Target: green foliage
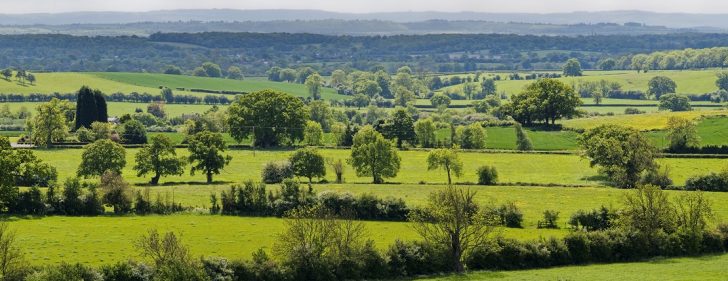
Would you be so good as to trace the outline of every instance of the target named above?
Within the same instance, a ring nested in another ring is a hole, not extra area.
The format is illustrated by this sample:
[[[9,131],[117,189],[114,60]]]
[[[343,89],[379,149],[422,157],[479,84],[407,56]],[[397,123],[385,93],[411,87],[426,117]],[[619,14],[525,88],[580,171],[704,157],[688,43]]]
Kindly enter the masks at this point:
[[[498,173],[496,168],[492,166],[482,166],[477,169],[478,183],[480,185],[495,185],[498,181]]]
[[[490,210],[489,211],[493,217],[497,219],[497,223],[506,227],[513,228],[522,228],[523,218],[523,213],[514,202],[508,202]]]
[[[239,142],[252,135],[256,146],[266,147],[279,145],[285,140],[293,142],[303,139],[303,130],[307,114],[302,101],[285,93],[267,90],[252,93],[238,97],[228,108],[230,132],[231,136]]]
[[[227,147],[220,133],[215,133],[204,131],[190,137],[188,144],[188,149],[190,153],[188,161],[191,165],[191,175],[195,175],[195,172],[200,171],[206,174],[207,182],[209,185],[213,180],[213,174],[219,174],[224,167],[229,164],[232,159],[232,157],[228,155],[227,156],[221,155]]]
[[[433,107],[438,108],[448,108],[451,103],[451,98],[443,94],[438,93],[438,94],[433,95],[430,99],[430,101]]]
[[[410,113],[404,108],[397,108],[389,119],[379,126],[376,129],[389,139],[396,139],[397,147],[401,148],[404,142],[414,143],[416,136],[414,129],[414,121]]]
[[[511,97],[511,103],[504,106],[504,111],[509,115],[519,122],[526,125],[530,125],[534,122],[541,121],[554,124],[557,119],[573,117],[577,114],[577,109],[582,103],[579,97],[571,87],[558,80],[548,78],[541,79],[527,86],[524,91]]]
[[[157,184],[162,176],[175,175],[182,175],[185,162],[184,158],[177,157],[176,151],[171,141],[167,136],[161,135],[156,135],[151,138],[151,143],[145,146],[136,153],[135,158],[136,165],[134,167],[138,177],[142,177],[148,174],[154,174],[150,182],[153,186]]]
[[[21,163],[19,158],[15,156],[15,154],[10,144],[9,140],[5,137],[0,137],[0,209],[4,210],[11,205],[18,191],[17,187],[15,186],[17,177],[17,171],[18,167]]]
[[[222,77],[222,71],[219,65],[216,64],[211,62],[204,62],[201,67],[204,71],[208,77]]]
[[[143,144],[147,143],[146,129],[143,124],[138,121],[134,120],[130,120],[122,124],[122,131],[121,138],[124,143],[133,144]]]
[[[436,132],[437,128],[431,118],[427,118],[425,119],[421,119],[417,120],[414,124],[414,129],[416,137],[417,142],[421,147],[425,148],[429,148],[433,147],[436,143]]]
[[[182,74],[182,70],[178,66],[172,65],[168,65],[166,69],[164,70],[164,74],[175,75],[180,75]]]
[[[36,109],[37,113],[29,124],[31,131],[31,137],[35,144],[50,147],[54,141],[62,140],[67,136],[68,129],[66,117],[66,113],[71,107],[67,101],[62,101],[54,98],[49,102],[39,105]]]
[[[84,85],[78,92],[78,95],[76,104],[75,129],[82,127],[90,128],[93,122],[107,122],[108,113],[106,111],[106,103],[103,94],[100,90],[94,90]]]
[[[713,172],[706,175],[696,176],[690,178],[686,181],[685,188],[687,190],[714,191],[724,192],[728,191],[728,169],[717,173]]]
[[[690,101],[688,97],[676,94],[666,94],[659,97],[659,110],[669,110],[674,112],[681,111],[688,111],[692,110],[690,103]]]
[[[666,193],[656,186],[650,185],[638,186],[632,193],[625,196],[623,208],[620,217],[620,223],[624,228],[635,230],[646,235],[651,236],[657,235],[660,231],[669,233],[675,230],[676,224],[673,207],[669,201]]]
[[[466,126],[458,126],[456,133],[456,138],[458,143],[461,148],[466,149],[482,149],[486,147],[486,140],[487,134],[485,130],[479,123],[474,123]]]
[[[522,127],[520,123],[516,123],[515,122],[514,127],[516,134],[516,149],[520,151],[531,151],[534,149],[532,143],[530,139]]]
[[[132,209],[132,198],[131,200],[132,191],[129,185],[120,175],[110,171],[107,171],[102,175],[100,183],[103,193],[102,201],[103,203],[112,207],[115,214],[124,214],[129,213]]]
[[[261,178],[264,183],[282,183],[285,179],[289,179],[294,177],[294,172],[291,161],[272,161],[265,164],[261,171]]]
[[[373,176],[373,183],[378,184],[383,183],[385,178],[396,176],[400,168],[400,164],[401,160],[393,144],[376,131],[372,127],[367,125],[359,130],[354,136],[351,151],[351,157],[347,160],[354,168],[358,176]]]
[[[84,151],[82,155],[82,159],[77,171],[77,175],[83,177],[101,176],[107,171],[111,171],[120,174],[126,163],[126,154],[124,148],[120,145],[108,139],[104,139],[85,146]]]
[[[564,65],[563,68],[563,72],[564,76],[582,76],[582,71],[580,61],[574,58],[570,58]]]
[[[448,181],[447,182],[448,186],[452,184],[451,173],[458,177],[462,175],[463,163],[459,158],[456,150],[450,149],[434,149],[429,152],[427,158],[428,170],[442,169],[446,172]]]
[[[236,66],[230,66],[227,70],[227,78],[230,79],[240,80],[244,79],[244,76],[240,68]]]
[[[697,147],[700,143],[700,138],[698,135],[695,123],[687,119],[679,117],[671,117],[668,119],[667,130],[667,135],[670,141],[669,147],[670,151],[678,152],[693,147]]]
[[[319,146],[323,144],[323,135],[324,133],[322,127],[318,122],[312,121],[307,121],[304,130],[304,134],[303,141],[306,145],[313,146]]]
[[[485,96],[492,95],[496,94],[497,90],[496,84],[494,79],[490,78],[485,78],[481,83],[481,94]]]
[[[309,184],[311,184],[314,177],[320,178],[326,175],[325,159],[315,148],[304,148],[298,150],[291,156],[289,160],[292,166],[293,171],[296,176],[308,178]]]
[[[16,157],[20,164],[16,168],[16,184],[20,186],[35,186],[48,187],[57,180],[58,176],[57,169],[53,166],[47,163],[45,163],[38,158],[32,150],[15,150],[14,157]]]
[[[329,105],[328,101],[317,100],[309,103],[308,106],[310,114],[310,120],[317,122],[321,125],[322,129],[327,132],[331,130],[331,126],[334,121],[334,119],[331,107]]]
[[[674,80],[670,79],[669,77],[661,76],[656,76],[649,80],[647,93],[650,95],[655,96],[656,99],[660,99],[660,97],[666,94],[675,93],[677,86]]]
[[[645,136],[635,129],[623,127],[616,125],[603,125],[586,132],[579,137],[579,143],[583,150],[585,157],[590,158],[590,166],[600,166],[600,171],[606,174],[616,184],[621,187],[627,188],[631,188],[635,187],[643,172],[648,170],[655,169],[657,165],[654,160],[657,155],[657,150],[649,141]]]
[[[728,91],[728,72],[720,72],[716,74],[717,78],[715,83],[717,87],[721,90]]]
[[[304,83],[308,89],[310,97],[314,100],[319,100],[321,97],[321,93],[323,85],[323,78],[317,73],[313,73],[306,78]]]

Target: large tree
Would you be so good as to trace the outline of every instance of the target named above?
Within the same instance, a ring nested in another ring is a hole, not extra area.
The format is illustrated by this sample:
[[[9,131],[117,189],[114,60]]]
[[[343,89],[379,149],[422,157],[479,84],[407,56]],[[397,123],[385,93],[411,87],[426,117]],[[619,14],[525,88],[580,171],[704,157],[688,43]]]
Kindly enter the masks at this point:
[[[142,177],[152,173],[153,176],[149,182],[153,185],[157,185],[161,176],[176,175],[181,175],[184,173],[185,157],[177,157],[176,150],[169,137],[162,135],[156,135],[151,138],[151,143],[139,150],[135,156],[136,164],[133,169],[137,172],[137,176]]]
[[[728,91],[728,72],[720,72],[716,74],[717,76],[716,82],[715,83],[717,87],[721,90]]]
[[[672,94],[667,94],[660,96],[659,100],[659,104],[658,108],[661,110],[678,111],[688,111],[692,110],[689,98],[687,96],[670,93]]]
[[[323,86],[323,78],[317,73],[313,73],[306,78],[305,83],[309,93],[309,95],[313,100],[317,100],[321,99],[321,94]]]
[[[255,145],[266,147],[280,145],[283,140],[287,138],[292,142],[302,139],[306,120],[308,115],[301,100],[285,93],[269,90],[263,90],[238,97],[229,107],[229,123],[231,136],[239,142],[252,135]]]
[[[385,136],[390,139],[396,139],[397,147],[401,148],[403,143],[406,141],[411,144],[415,143],[416,137],[414,129],[414,121],[412,117],[406,109],[401,107],[396,109],[391,118],[386,121],[377,127],[377,130],[381,132]]]
[[[70,108],[70,104],[66,101],[62,101],[56,98],[52,98],[49,102],[39,105],[36,109],[37,113],[29,123],[31,132],[31,137],[36,145],[43,145],[47,148],[51,146],[54,141],[61,140],[67,135],[68,130],[66,117],[66,113]]]
[[[195,175],[195,172],[200,171],[204,173],[208,184],[213,183],[213,174],[220,174],[221,170],[232,160],[232,156],[221,154],[225,151],[226,147],[223,137],[220,133],[213,133],[208,131],[204,131],[194,135],[189,138],[188,149],[190,153],[187,161],[192,165],[191,170],[191,175]]]
[[[675,81],[668,77],[662,76],[654,76],[648,83],[648,89],[647,94],[654,96],[657,100],[663,95],[677,92],[676,91],[677,86]]]
[[[669,147],[671,151],[680,152],[688,148],[698,146],[700,142],[700,138],[698,135],[696,126],[694,122],[686,118],[676,117],[672,117],[668,118],[667,129],[668,133],[667,135],[670,141],[670,145]]]
[[[658,151],[644,135],[635,129],[614,125],[603,125],[585,132],[580,136],[578,141],[584,153],[585,157],[589,158],[591,166],[599,166],[601,172],[609,176],[612,181],[620,187],[629,188],[635,187],[640,179],[643,172],[653,170],[657,168],[657,164],[655,161]]]
[[[75,129],[82,127],[90,128],[93,122],[108,122],[108,111],[106,101],[103,93],[99,90],[94,90],[84,85],[77,93],[77,95],[75,125]]]
[[[307,178],[310,186],[312,183],[312,178],[316,177],[318,178],[326,176],[325,158],[314,148],[303,148],[298,150],[291,156],[289,160],[292,166],[295,175],[301,177]]]
[[[17,197],[18,189],[16,185],[16,181],[19,173],[18,168],[21,163],[20,158],[16,156],[7,137],[0,136],[0,210],[5,211],[11,204],[13,200]]]
[[[401,160],[393,144],[385,138],[371,126],[368,125],[361,128],[354,137],[351,152],[351,156],[348,160],[355,170],[358,176],[372,176],[374,184],[379,184],[384,182],[384,178],[393,177],[398,173]]]
[[[104,139],[85,146],[82,156],[82,160],[77,171],[77,175],[81,177],[86,177],[101,176],[107,171],[109,171],[121,174],[122,170],[126,164],[125,151],[122,146],[108,139]]]
[[[420,119],[414,123],[414,128],[416,136],[417,142],[420,146],[424,148],[428,148],[433,147],[436,143],[436,134],[437,128],[431,118],[426,119]]]
[[[564,76],[582,76],[582,71],[580,62],[576,59],[575,58],[571,58],[564,64],[563,68],[563,72]]]
[[[506,112],[519,122],[526,125],[531,125],[533,122],[541,120],[545,123],[550,123],[555,124],[555,121],[562,118],[576,116],[578,112],[577,109],[582,103],[578,95],[573,88],[558,80],[557,79],[541,79],[527,86],[524,91],[511,97],[511,103],[504,106],[504,111]]]
[[[458,155],[456,150],[452,149],[434,149],[429,152],[427,159],[428,166],[428,170],[434,170],[440,168],[446,172],[447,176],[448,185],[452,185],[452,174],[458,177],[462,175],[463,164]]]
[[[492,217],[488,215],[487,208],[483,208],[476,203],[476,192],[461,188],[449,186],[444,189],[433,192],[429,195],[426,205],[410,214],[410,219],[415,230],[425,241],[436,247],[447,250],[449,259],[454,271],[459,272],[464,272],[463,259],[473,249],[487,245],[489,235],[494,228]]]

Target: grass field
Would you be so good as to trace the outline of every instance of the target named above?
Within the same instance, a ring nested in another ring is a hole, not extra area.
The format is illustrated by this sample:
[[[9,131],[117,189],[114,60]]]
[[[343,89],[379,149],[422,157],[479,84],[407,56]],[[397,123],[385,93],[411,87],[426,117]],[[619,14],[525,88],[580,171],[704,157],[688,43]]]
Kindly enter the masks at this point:
[[[728,254],[699,257],[690,257],[666,259],[658,258],[648,261],[632,263],[603,264],[580,266],[573,266],[545,269],[514,271],[487,271],[443,277],[424,278],[423,281],[452,281],[475,280],[638,280],[667,281],[690,280],[702,280],[706,281],[713,280],[725,280],[728,275]]]
[[[165,104],[164,107],[168,117],[176,117],[184,114],[199,113],[201,114],[208,110],[213,105],[197,104]],[[137,108],[146,112],[148,104],[144,103],[111,102],[108,102],[108,110],[109,116],[120,116],[124,114],[133,114]],[[18,111],[22,106],[34,113],[35,109],[42,103],[34,102],[13,102],[8,104],[11,111],[14,112]],[[226,105],[217,105],[225,109]]]
[[[255,79],[251,80],[233,80],[227,79],[146,73],[90,73],[56,72],[54,73],[36,73],[37,81],[33,86],[27,83],[23,85],[12,79],[8,81],[0,78],[0,93],[18,93],[22,94],[35,93],[43,93],[48,94],[57,92],[64,93],[76,92],[80,87],[85,85],[99,89],[108,94],[117,92],[128,93],[134,92],[156,94],[160,92],[159,86],[171,87],[178,94],[188,94],[202,96],[207,94],[176,90],[176,88],[240,91],[251,92],[266,89],[280,90],[299,97],[309,97],[307,88],[301,84],[286,83]],[[346,97],[337,94],[333,89],[324,88],[322,97],[328,99],[338,99]]]
[[[585,118],[566,120],[560,121],[566,128],[581,129],[590,129],[605,124],[614,124],[632,127],[643,131],[664,129],[666,127],[668,118],[673,116],[685,118],[693,120],[706,116],[728,116],[728,111],[722,110],[705,110],[701,111],[673,112],[659,112],[647,114],[631,115],[609,116]]]
[[[518,154],[504,153],[461,153],[460,157],[464,163],[463,176],[454,180],[458,182],[477,182],[475,171],[480,165],[493,165],[498,169],[499,181],[503,183],[523,183],[569,185],[601,185],[602,181],[595,169],[589,167],[587,160],[575,155]],[[226,153],[234,158],[231,163],[214,179],[218,181],[237,182],[249,179],[258,180],[263,166],[266,162],[287,159],[293,151],[287,150],[264,151],[240,150],[231,150]],[[386,181],[394,183],[443,183],[446,177],[443,171],[427,172],[426,151],[401,151],[399,154],[402,159],[399,175]],[[657,161],[670,167],[672,171],[671,175],[676,185],[682,185],[688,177],[722,169],[728,164],[725,159],[701,159],[668,158]],[[61,179],[75,175],[83,149],[53,149],[51,150],[37,150],[35,154],[57,168]],[[132,169],[137,149],[127,149],[127,165],[123,172],[126,179],[133,183],[145,183],[148,179],[136,177]],[[194,176],[186,175],[163,178],[161,182],[199,182],[204,180],[204,175],[198,174]],[[343,175],[348,183],[371,183],[371,177],[357,177],[351,167],[347,165]],[[323,156],[332,159],[348,159],[350,150],[336,149],[321,149]],[[326,179],[330,181],[334,180],[335,175],[329,167]],[[186,150],[180,149],[178,155],[187,155]]]
[[[575,83],[580,80],[585,81],[591,81],[606,80],[619,82],[622,86],[622,90],[637,90],[646,91],[649,80],[656,76],[666,76],[672,79],[677,83],[677,93],[694,94],[712,92],[718,89],[715,85],[716,74],[723,70],[715,69],[707,70],[660,71],[650,71],[647,73],[637,73],[634,71],[584,71],[584,76],[580,77],[564,77],[558,79],[568,84]],[[503,80],[495,82],[499,92],[503,91],[509,94],[519,93],[525,85],[533,82],[533,80]],[[448,90],[461,90],[462,84],[448,87],[442,89],[442,91]],[[500,74],[502,78],[508,74]]]

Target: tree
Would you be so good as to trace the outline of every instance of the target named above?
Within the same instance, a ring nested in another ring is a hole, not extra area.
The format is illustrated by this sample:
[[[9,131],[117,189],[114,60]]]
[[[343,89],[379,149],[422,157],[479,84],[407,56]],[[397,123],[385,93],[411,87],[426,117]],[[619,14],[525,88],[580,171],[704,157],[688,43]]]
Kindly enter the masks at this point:
[[[162,176],[175,175],[182,175],[184,172],[183,168],[185,164],[185,157],[177,157],[175,148],[170,139],[164,135],[156,135],[151,138],[151,143],[140,149],[135,156],[136,164],[134,168],[139,178],[151,173],[153,176],[149,183],[156,186]]]
[[[405,107],[409,104],[415,102],[416,98],[415,93],[410,90],[404,87],[400,86],[396,87],[394,87],[395,97],[394,103],[395,105]]]
[[[362,94],[356,94],[352,99],[353,104],[359,109],[360,109],[369,105],[370,103],[370,97],[366,95]]]
[[[197,67],[193,69],[192,74],[193,76],[200,77],[208,77],[208,75],[206,71],[201,67]]]
[[[122,124],[122,131],[121,138],[124,143],[133,144],[143,144],[147,143],[146,129],[143,124],[136,120],[131,120]]]
[[[401,149],[403,142],[413,143],[416,138],[416,135],[414,129],[414,123],[413,119],[409,113],[405,108],[397,108],[390,119],[386,121],[383,125],[378,128],[383,135],[390,139],[396,139],[397,147]]]
[[[676,91],[677,85],[673,80],[668,77],[662,76],[654,76],[648,83],[648,89],[647,94],[650,95],[655,96],[656,99],[658,99],[663,95],[677,92]]]
[[[371,126],[368,125],[361,128],[354,136],[351,152],[351,157],[347,160],[354,168],[358,176],[372,176],[374,184],[379,184],[384,182],[383,178],[394,177],[398,173],[401,160],[392,142],[387,140]]]
[[[82,127],[90,128],[92,123],[98,120],[98,107],[96,104],[96,100],[94,90],[84,85],[78,92],[77,96],[76,109],[75,125],[75,129],[78,129]]]
[[[340,69],[336,69],[331,73],[330,86],[334,88],[336,88],[341,85],[345,85],[347,82],[346,72]]]
[[[414,123],[414,129],[417,141],[420,146],[424,148],[428,148],[433,147],[436,143],[436,131],[437,129],[434,123],[429,117],[425,119],[420,119]]]
[[[728,72],[720,72],[715,75],[717,75],[716,86],[721,90],[728,91]]]
[[[688,111],[692,110],[690,103],[689,98],[685,96],[676,94],[666,94],[659,97],[659,110],[682,111]]]
[[[168,103],[173,103],[175,100],[173,90],[167,87],[164,87],[161,91],[161,95],[165,102],[166,101]]]
[[[323,130],[327,132],[331,129],[331,125],[334,121],[333,114],[328,102],[323,100],[316,100],[318,101],[313,101],[308,104],[310,115],[310,120],[314,121],[320,124]]]
[[[320,124],[314,121],[307,121],[304,130],[304,137],[303,141],[306,145],[313,146],[318,146],[322,145],[323,141],[323,130]]]
[[[624,208],[622,209],[620,221],[623,227],[631,230],[635,230],[650,237],[654,236],[657,232],[662,231],[669,233],[673,231],[675,227],[675,215],[674,210],[668,199],[667,194],[659,187],[652,185],[638,186],[631,194],[627,194],[624,200]]]
[[[15,198],[17,198],[18,190],[16,183],[19,172],[18,169],[21,163],[21,159],[15,154],[7,137],[0,136],[0,210],[7,210],[14,202]]]
[[[107,171],[101,176],[100,186],[102,189],[104,194],[102,198],[103,203],[112,207],[115,214],[125,214],[131,211],[132,205],[131,195],[132,191],[128,183],[124,181],[123,176],[111,171]]]
[[[463,163],[459,158],[456,150],[452,149],[436,149],[430,151],[427,158],[428,170],[433,170],[441,168],[447,173],[448,185],[452,185],[451,174],[453,174],[459,178],[462,174]]]
[[[108,139],[104,139],[85,146],[82,155],[82,160],[78,168],[77,173],[78,177],[90,177],[103,175],[106,171],[110,171],[121,174],[122,170],[126,164],[125,151],[122,146]]]
[[[673,117],[668,118],[667,127],[667,136],[670,142],[669,150],[676,152],[684,151],[685,149],[698,146],[700,142],[700,138],[698,135],[695,123],[685,118],[677,117],[673,116]]]
[[[66,137],[68,130],[65,112],[70,108],[70,104],[66,101],[62,101],[56,98],[52,98],[49,102],[39,105],[36,109],[37,113],[29,124],[31,132],[31,137],[36,145],[43,145],[47,148],[51,147],[54,141],[61,140]]]
[[[0,279],[5,280],[20,280],[23,272],[27,265],[24,262],[24,256],[20,248],[17,244],[17,237],[15,231],[11,230],[6,222],[0,222]]]
[[[381,86],[375,81],[367,79],[360,79],[355,82],[353,86],[353,90],[355,94],[362,94],[372,98],[381,94],[382,90]]]
[[[616,62],[615,60],[611,58],[607,58],[599,63],[599,67],[601,70],[608,71],[613,70],[616,66]]]
[[[8,68],[1,70],[0,74],[2,74],[5,79],[5,80],[9,81],[13,74],[13,70],[9,68]]]
[[[26,78],[31,85],[33,85],[36,80],[36,78],[34,74],[30,73],[28,73],[26,77]]]
[[[164,71],[164,74],[175,75],[180,75],[182,74],[182,70],[177,66],[173,65],[168,65]]]
[[[285,93],[268,90],[263,90],[238,97],[228,108],[228,121],[231,136],[239,142],[252,135],[256,146],[261,146],[265,147],[278,145],[286,138],[293,142],[303,139],[303,130],[308,115],[301,100]]]
[[[438,94],[433,95],[430,100],[432,106],[439,109],[440,108],[448,108],[451,102],[451,98],[443,94],[438,93]]]
[[[487,245],[489,235],[494,228],[493,220],[486,212],[487,208],[483,208],[475,202],[476,192],[458,187],[449,186],[443,189],[430,193],[426,205],[410,214],[413,228],[426,242],[436,247],[447,249],[453,270],[457,272],[463,272],[464,268],[462,260],[471,250]]]
[[[485,78],[481,83],[481,91],[483,95],[492,95],[496,94],[497,88],[495,82],[495,80],[491,78]]]
[[[468,82],[468,83],[463,84],[462,89],[463,89],[463,93],[467,99],[471,100],[476,93],[478,86],[477,88],[477,84],[471,83]]]
[[[543,120],[547,125],[550,121],[554,125],[556,120],[567,117],[572,117],[578,114],[577,108],[582,103],[577,93],[569,86],[558,80],[546,78],[547,79],[541,79],[527,86],[524,91],[511,97],[511,103],[504,105],[504,111],[520,123],[527,125],[531,125],[534,121]]]
[[[308,90],[310,96],[313,100],[317,100],[321,99],[321,95],[323,84],[323,78],[317,73],[313,73],[306,78],[305,82],[304,82]]]
[[[515,129],[517,141],[516,139],[516,146],[519,151],[532,151],[533,149],[533,145],[530,139],[525,131],[522,127],[520,123],[515,123],[514,127]]]
[[[147,112],[157,118],[162,119],[166,118],[165,106],[164,103],[160,102],[156,102],[149,104],[147,107]],[[135,117],[138,116],[142,116],[140,115],[135,115]]]
[[[222,77],[222,71],[219,65],[216,64],[211,62],[204,62],[201,67],[204,71],[208,77]]]
[[[106,99],[104,94],[99,90],[94,90],[94,95],[95,103],[97,108],[96,113],[97,113],[96,117],[96,121],[105,123],[108,122],[108,109]]]
[[[643,172],[656,169],[657,165],[654,160],[657,155],[657,150],[645,136],[635,129],[614,125],[602,125],[584,133],[579,137],[578,141],[583,151],[585,157],[590,158],[590,166],[600,166],[600,171],[610,177],[611,180],[619,186],[625,188],[632,188],[636,186]]]
[[[230,66],[227,71],[227,77],[228,79],[243,80],[244,78],[244,76],[240,68],[236,66]]]
[[[475,123],[465,126],[459,126],[457,129],[456,134],[458,142],[461,148],[468,149],[481,149],[485,148],[486,144],[486,138],[487,134],[485,130],[479,123]]]
[[[576,59],[575,58],[571,58],[564,64],[563,68],[563,72],[564,76],[582,76],[582,71],[580,62]]]
[[[191,175],[195,175],[195,172],[200,171],[206,174],[207,183],[209,184],[213,182],[213,174],[220,174],[220,172],[225,166],[229,164],[233,157],[222,155],[226,148],[224,140],[220,133],[213,133],[208,131],[204,131],[194,135],[189,139],[188,148],[190,154],[187,161],[192,165],[191,170]]]
[[[311,68],[306,66],[307,67],[302,67],[297,70],[296,73],[296,82],[301,83],[299,84],[304,84],[307,79],[316,72],[316,71]]]
[[[294,173],[296,176],[308,178],[309,185],[312,185],[312,178],[316,177],[318,178],[326,176],[325,158],[314,148],[304,148],[298,150],[291,156],[289,160],[293,168]]]
[[[296,81],[297,74],[296,70],[288,68],[281,70],[280,75],[280,77],[281,81],[285,81],[289,83],[292,83]]]
[[[593,102],[597,105],[599,105],[602,103],[604,95],[601,91],[597,91],[592,93],[592,98]]]

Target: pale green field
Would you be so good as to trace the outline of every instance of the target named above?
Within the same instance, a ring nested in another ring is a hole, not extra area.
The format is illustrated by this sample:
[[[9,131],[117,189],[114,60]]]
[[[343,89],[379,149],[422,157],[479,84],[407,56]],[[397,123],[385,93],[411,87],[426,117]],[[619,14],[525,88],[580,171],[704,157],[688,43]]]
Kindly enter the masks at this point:
[[[722,110],[701,110],[699,111],[675,112],[658,112],[646,114],[632,115],[607,116],[599,117],[583,118],[567,120],[562,120],[561,123],[565,128],[584,129],[590,129],[605,124],[613,124],[627,126],[644,131],[665,129],[669,117],[680,117],[692,120],[708,116],[724,116],[728,115],[728,111]]]
[[[464,164],[463,176],[454,180],[458,182],[477,182],[476,169],[483,165],[491,165],[497,167],[499,174],[499,183],[523,183],[567,185],[602,185],[601,179],[598,175],[596,169],[590,168],[587,160],[577,155],[516,154],[502,153],[461,153],[460,157]],[[261,168],[266,162],[287,159],[292,152],[291,150],[273,151],[234,150],[226,152],[233,157],[231,164],[215,177],[215,181],[238,182],[249,179],[259,181]],[[397,177],[385,180],[392,183],[443,183],[447,180],[443,171],[427,171],[427,151],[401,151],[399,154],[402,159],[401,168]],[[725,159],[695,159],[668,158],[657,160],[662,164],[671,167],[674,183],[681,186],[688,177],[722,169],[728,164]],[[81,158],[82,149],[52,149],[35,151],[38,156],[57,168],[61,179],[74,176]],[[137,149],[127,149],[127,165],[123,172],[125,178],[132,183],[146,183],[148,179],[138,178],[132,169]],[[169,182],[186,183],[204,181],[204,175],[193,176],[187,175],[162,178],[161,183]],[[370,183],[372,179],[368,177],[357,177],[351,167],[346,165],[344,176],[347,183]],[[346,160],[350,155],[350,150],[324,149],[322,153],[326,158]],[[333,182],[335,175],[329,167],[326,179]],[[187,151],[181,148],[177,154],[186,155]]]
[[[419,279],[417,280],[441,281],[488,280],[618,280],[673,281],[694,280],[713,281],[726,280],[728,273],[728,254],[697,257],[690,257],[666,259],[658,258],[649,261],[630,263],[604,264],[561,267],[557,268],[513,271],[489,271],[475,272],[463,275],[455,275],[443,277],[435,277]]]
[[[208,110],[213,105],[197,104],[165,104],[164,107],[168,117],[176,117],[185,114],[199,113],[201,114]],[[133,114],[137,108],[146,112],[148,104],[144,103],[111,102],[108,102],[108,110],[109,116],[121,116],[124,114]],[[42,103],[34,102],[12,102],[8,104],[11,111],[14,112],[18,111],[22,106],[34,113],[35,109]],[[222,108],[226,108],[226,105],[217,105]]]
[[[199,96],[204,96],[208,93],[198,93],[177,90],[178,87],[188,89],[192,88],[214,90],[222,90],[252,92],[267,89],[272,89],[286,92],[295,96],[308,97],[308,90],[304,85],[255,79],[251,80],[233,80],[229,79],[145,73],[95,73],[56,72],[52,73],[35,73],[37,81],[34,85],[26,84],[22,85],[13,79],[9,81],[0,78],[0,93],[18,93],[22,94],[35,93],[74,93],[83,85],[99,89],[108,94],[119,92],[126,93],[137,92],[142,93],[146,92],[155,95],[160,93],[160,86],[172,88],[176,94],[187,94]],[[333,89],[324,88],[322,96],[327,99],[337,99],[346,97],[337,94]]]

